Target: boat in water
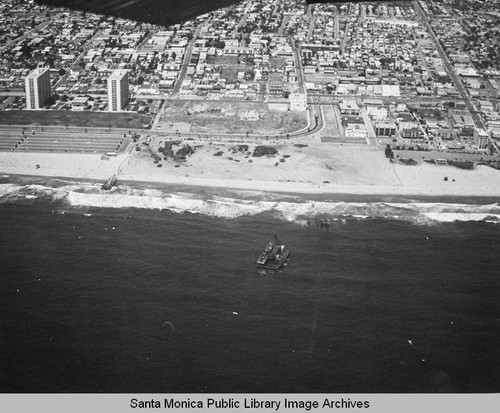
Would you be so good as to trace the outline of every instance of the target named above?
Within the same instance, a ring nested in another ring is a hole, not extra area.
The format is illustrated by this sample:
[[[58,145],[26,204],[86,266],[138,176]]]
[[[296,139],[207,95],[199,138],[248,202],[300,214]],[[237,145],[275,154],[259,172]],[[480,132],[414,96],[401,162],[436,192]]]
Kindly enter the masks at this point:
[[[257,267],[264,269],[276,270],[282,267],[286,262],[290,255],[290,252],[286,249],[284,245],[279,245],[276,235],[275,236],[275,242],[269,242],[265,250],[260,255],[256,262]]]

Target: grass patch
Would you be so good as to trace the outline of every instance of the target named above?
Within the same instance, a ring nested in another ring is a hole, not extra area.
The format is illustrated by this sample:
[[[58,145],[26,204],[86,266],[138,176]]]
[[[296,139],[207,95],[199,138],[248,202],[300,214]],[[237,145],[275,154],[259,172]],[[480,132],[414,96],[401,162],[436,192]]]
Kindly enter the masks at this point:
[[[238,65],[239,60],[238,56],[230,55],[223,55],[221,56],[217,56],[215,60],[215,64],[218,65]]]
[[[4,111],[0,112],[0,125],[25,125],[64,126],[95,127],[130,128],[142,128],[151,121],[151,117],[135,113],[88,112],[58,111],[54,110],[30,111],[12,110],[14,111]]]
[[[212,65],[212,64],[216,64],[217,58],[218,57],[214,55],[210,55],[206,57],[206,63]]]
[[[272,69],[275,68],[281,68],[285,66],[286,66],[286,58],[282,56],[272,56],[269,61],[271,70]]]
[[[239,67],[226,67],[222,68],[221,76],[219,77],[224,78],[230,83],[234,82],[239,79],[238,78],[238,72],[242,72],[246,74],[250,74],[253,79],[254,73],[253,69],[245,67]]]
[[[222,70],[220,77],[227,80],[227,82],[232,83],[234,83],[237,79],[238,72],[243,71],[242,69],[233,67],[224,67]]]

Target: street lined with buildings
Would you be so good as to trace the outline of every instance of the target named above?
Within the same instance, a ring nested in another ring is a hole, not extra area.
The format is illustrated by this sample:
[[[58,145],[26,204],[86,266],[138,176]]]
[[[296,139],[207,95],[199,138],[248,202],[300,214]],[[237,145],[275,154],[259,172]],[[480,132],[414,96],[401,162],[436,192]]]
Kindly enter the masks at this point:
[[[334,105],[339,133],[347,140],[356,139],[374,144],[388,142],[403,145],[420,141],[419,147],[444,149],[448,147],[493,154],[499,150],[500,120],[498,99],[477,99],[481,92],[469,91],[474,79],[456,74],[473,72],[472,62],[463,56],[443,49],[441,31],[436,32],[433,16],[444,14],[456,19],[454,25],[470,23],[450,5],[448,9],[440,3],[421,4],[417,1],[403,5],[369,3],[341,5],[319,4],[308,6],[290,1],[269,4],[248,0],[238,5],[216,11],[179,25],[167,28],[57,9],[52,18],[47,17],[17,38],[4,41],[0,46],[9,49],[2,59],[6,63],[0,87],[1,109],[133,112],[150,115],[149,127],[163,131],[162,114],[176,102],[204,102],[216,110],[218,103],[231,102],[240,104],[261,102],[272,111],[285,111],[282,117],[309,113],[322,124],[324,110],[314,108],[319,105]],[[15,68],[37,56],[44,56],[35,69]],[[488,91],[500,86],[489,70]],[[9,0],[17,13],[23,6],[15,0]],[[50,32],[54,42],[52,46],[42,37]]]

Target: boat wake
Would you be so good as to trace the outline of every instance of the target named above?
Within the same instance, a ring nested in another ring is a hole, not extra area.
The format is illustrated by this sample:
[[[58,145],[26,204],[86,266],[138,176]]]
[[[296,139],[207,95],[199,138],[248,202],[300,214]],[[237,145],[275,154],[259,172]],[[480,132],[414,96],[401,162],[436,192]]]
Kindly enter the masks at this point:
[[[36,202],[42,200],[61,203],[66,206],[77,208],[129,208],[167,210],[176,213],[193,213],[207,216],[231,219],[246,216],[254,216],[265,213],[270,213],[277,219],[306,225],[310,220],[327,219],[334,221],[373,219],[388,219],[408,221],[419,224],[430,224],[438,222],[477,221],[500,223],[500,205],[496,203],[483,205],[408,201],[410,202],[372,202],[286,201],[280,200],[274,201],[267,196],[260,200],[201,195],[193,193],[169,192],[156,189],[143,189],[121,186],[108,191],[102,191],[99,184],[75,183],[53,187],[41,185],[22,185],[9,183],[0,185],[0,203],[17,203]]]

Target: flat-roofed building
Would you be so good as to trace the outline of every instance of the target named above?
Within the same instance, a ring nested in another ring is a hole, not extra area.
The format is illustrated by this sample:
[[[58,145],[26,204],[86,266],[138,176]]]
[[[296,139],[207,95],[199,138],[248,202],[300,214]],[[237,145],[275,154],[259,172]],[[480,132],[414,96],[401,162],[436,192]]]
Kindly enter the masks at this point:
[[[444,140],[453,140],[457,139],[458,135],[457,131],[450,128],[440,128],[437,133],[440,138]]]
[[[343,101],[339,103],[339,107],[341,115],[348,115],[357,116],[361,113],[359,107],[355,101]]]
[[[87,96],[76,96],[71,103],[73,111],[74,110],[85,110],[85,109],[88,105],[89,101],[89,97]]]
[[[283,77],[281,74],[277,73],[271,73],[269,76],[268,87],[269,93],[283,93],[284,89]]]
[[[112,111],[114,112],[121,111],[125,107],[128,102],[129,98],[128,75],[128,70],[115,70],[108,79],[108,111]]]
[[[416,127],[403,127],[400,132],[402,137],[408,139],[408,138],[415,139],[423,139],[423,134],[420,128]]]
[[[475,125],[473,120],[471,116],[469,115],[452,115],[452,121],[455,128],[474,127]]]
[[[377,137],[392,137],[396,135],[396,127],[395,123],[387,122],[376,123],[375,132]]]
[[[489,142],[489,135],[484,129],[474,128],[474,143],[481,149],[486,148]]]
[[[41,109],[45,103],[51,96],[50,87],[50,70],[47,68],[38,68],[29,73],[25,79],[27,110],[34,110]]]

